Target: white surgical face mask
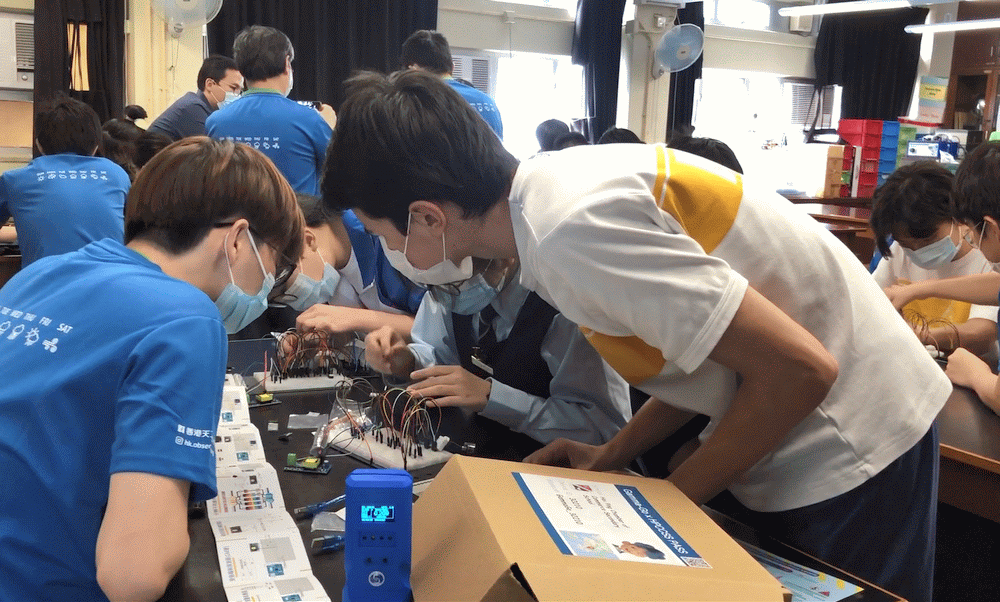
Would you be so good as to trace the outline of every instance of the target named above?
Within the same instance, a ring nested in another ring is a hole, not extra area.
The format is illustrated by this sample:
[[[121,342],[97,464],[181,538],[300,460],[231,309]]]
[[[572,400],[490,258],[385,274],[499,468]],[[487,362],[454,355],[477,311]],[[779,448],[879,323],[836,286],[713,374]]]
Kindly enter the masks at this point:
[[[314,305],[328,301],[332,298],[340,281],[340,274],[333,266],[326,262],[321,253],[317,252],[324,263],[323,275],[319,281],[308,276],[300,270],[293,282],[288,287],[285,294],[290,298],[286,304],[296,310],[303,311]]]
[[[239,98],[240,98],[240,95],[231,91],[227,91],[225,94],[225,98],[218,104],[220,109],[230,104]]]
[[[275,276],[266,272],[264,266],[251,233],[247,229],[247,235],[264,277],[260,291],[255,295],[250,295],[235,285],[234,277],[228,257],[228,250],[226,253],[226,258],[231,280],[225,287],[215,303],[220,312],[227,334],[233,334],[242,330],[266,310],[268,303],[267,298],[275,282]],[[225,239],[228,248],[228,233]]]
[[[378,237],[384,252],[391,265],[405,277],[418,284],[431,285],[437,285],[448,284],[467,280],[473,276],[473,264],[471,256],[465,257],[459,266],[447,258],[444,233],[442,231],[442,261],[426,269],[419,269],[412,265],[406,256],[408,245],[409,226],[412,220],[412,214],[408,217],[407,232],[402,252],[390,249],[384,237]]]
[[[952,261],[958,252],[958,248],[952,239],[952,235],[954,230],[954,222],[948,236],[916,250],[904,249],[906,254],[914,264],[924,269],[937,269],[945,266]]]

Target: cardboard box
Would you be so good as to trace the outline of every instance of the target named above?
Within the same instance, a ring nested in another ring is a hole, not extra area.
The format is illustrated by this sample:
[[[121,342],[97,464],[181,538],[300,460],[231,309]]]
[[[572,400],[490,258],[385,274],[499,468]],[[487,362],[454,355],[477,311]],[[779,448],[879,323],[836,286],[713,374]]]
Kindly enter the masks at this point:
[[[662,480],[465,457],[454,455],[414,505],[412,586],[416,602],[472,601],[479,600],[503,602],[572,600],[631,601],[783,601],[791,598],[779,583],[704,513],[671,484]]]

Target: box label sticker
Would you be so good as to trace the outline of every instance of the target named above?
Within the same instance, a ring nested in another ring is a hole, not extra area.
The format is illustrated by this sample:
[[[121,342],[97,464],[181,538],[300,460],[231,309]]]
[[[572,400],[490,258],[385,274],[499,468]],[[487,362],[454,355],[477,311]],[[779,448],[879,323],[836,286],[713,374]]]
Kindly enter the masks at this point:
[[[635,487],[514,472],[513,476],[526,498],[557,547],[562,554],[703,568],[712,568],[669,524]]]

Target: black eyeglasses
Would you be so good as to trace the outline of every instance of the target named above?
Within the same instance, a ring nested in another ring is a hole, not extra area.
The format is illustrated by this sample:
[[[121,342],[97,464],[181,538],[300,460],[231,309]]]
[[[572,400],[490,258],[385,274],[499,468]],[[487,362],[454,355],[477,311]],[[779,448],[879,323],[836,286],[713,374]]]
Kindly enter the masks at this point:
[[[287,257],[272,245],[264,240],[264,238],[250,226],[249,229],[250,233],[260,240],[274,251],[276,261],[275,276],[275,283],[272,289],[272,293],[281,294],[294,270],[295,270],[298,262]],[[218,228],[229,227],[235,224],[235,221],[217,222],[213,224],[213,228]]]

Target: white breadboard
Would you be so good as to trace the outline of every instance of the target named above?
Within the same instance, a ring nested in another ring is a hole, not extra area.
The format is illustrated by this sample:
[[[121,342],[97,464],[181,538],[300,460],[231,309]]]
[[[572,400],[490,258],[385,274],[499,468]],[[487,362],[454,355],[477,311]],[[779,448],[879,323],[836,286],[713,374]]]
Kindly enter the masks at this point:
[[[248,387],[254,394],[263,392],[274,393],[308,391],[316,390],[331,389],[348,379],[338,373],[332,376],[291,377],[275,382],[269,379],[263,387],[255,387],[264,377],[264,372],[255,372],[253,376],[254,383]]]
[[[393,468],[404,469],[402,451],[375,440],[374,432],[366,432],[364,440],[351,436],[348,428],[340,433],[331,437],[330,447],[352,456],[362,461],[381,468]],[[416,456],[410,455],[406,458],[405,470],[414,470],[444,463],[454,454],[449,452],[439,451],[434,451],[427,447],[423,447],[420,455]],[[381,429],[381,433],[387,437],[390,433],[389,429]]]

